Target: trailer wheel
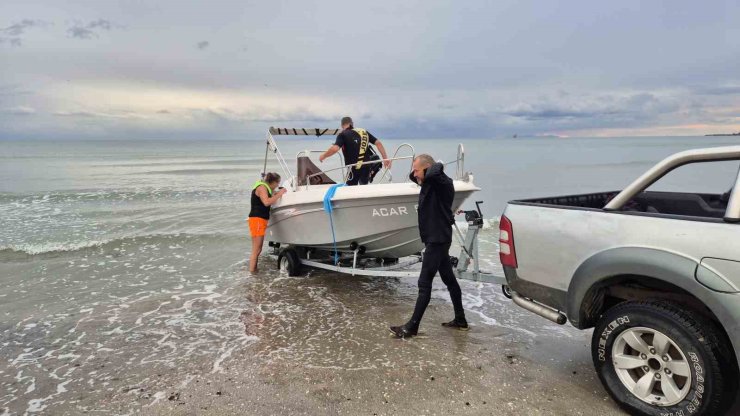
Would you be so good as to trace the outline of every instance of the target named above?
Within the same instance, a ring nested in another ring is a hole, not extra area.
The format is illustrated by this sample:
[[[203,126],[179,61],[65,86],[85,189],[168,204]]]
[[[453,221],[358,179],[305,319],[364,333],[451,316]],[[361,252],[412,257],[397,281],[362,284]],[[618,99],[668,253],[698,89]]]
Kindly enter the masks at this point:
[[[296,251],[292,249],[283,249],[280,253],[278,257],[278,264],[279,270],[285,272],[290,276],[297,276],[300,274],[301,268],[302,263]]]
[[[502,292],[505,297],[509,299],[512,299],[513,295],[512,297],[511,288],[507,285],[502,285]]]
[[[592,356],[596,371],[603,385],[612,398],[630,414],[643,415],[712,415],[721,414],[735,397],[727,393],[732,387],[732,379],[736,364],[723,354],[721,333],[712,322],[682,309],[673,303],[658,301],[628,301],[610,309],[597,324],[592,337]]]

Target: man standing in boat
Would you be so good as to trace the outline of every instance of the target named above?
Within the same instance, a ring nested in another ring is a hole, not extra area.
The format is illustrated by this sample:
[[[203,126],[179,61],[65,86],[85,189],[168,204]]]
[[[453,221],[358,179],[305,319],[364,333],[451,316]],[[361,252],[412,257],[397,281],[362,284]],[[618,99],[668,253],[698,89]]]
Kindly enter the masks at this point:
[[[441,324],[446,327],[467,330],[468,326],[463,309],[461,291],[450,261],[449,251],[452,240],[452,227],[454,220],[452,209],[455,192],[452,179],[444,173],[444,166],[425,153],[414,158],[410,179],[421,186],[418,204],[418,221],[421,240],[425,245],[423,260],[418,283],[419,291],[414,311],[410,320],[405,325],[389,327],[391,331],[397,338],[405,338],[417,335],[420,323],[431,297],[433,278],[439,273],[450,294],[455,316],[454,320]]]
[[[364,185],[370,183],[375,174],[380,168],[380,163],[366,163],[371,161],[373,157],[377,160],[369,145],[372,144],[376,146],[380,152],[383,159],[383,164],[388,170],[391,166],[391,162],[388,158],[386,151],[381,141],[364,129],[354,128],[352,119],[349,117],[342,117],[341,124],[342,131],[337,135],[335,143],[325,152],[318,158],[322,162],[342,149],[345,165],[352,165],[346,184],[349,185]]]

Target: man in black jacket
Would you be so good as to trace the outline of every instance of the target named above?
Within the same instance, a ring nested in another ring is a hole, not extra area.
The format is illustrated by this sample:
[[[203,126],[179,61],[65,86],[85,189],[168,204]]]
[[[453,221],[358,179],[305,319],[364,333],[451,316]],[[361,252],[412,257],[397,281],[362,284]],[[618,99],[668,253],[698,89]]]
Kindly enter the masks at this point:
[[[452,226],[454,219],[452,208],[455,193],[452,179],[444,173],[444,164],[435,162],[431,156],[424,154],[415,158],[410,179],[421,186],[418,205],[418,220],[421,239],[425,246],[421,272],[418,282],[419,292],[414,311],[410,320],[404,325],[390,327],[391,332],[399,338],[411,337],[417,335],[420,322],[431,298],[432,282],[435,275],[439,273],[449,292],[454,307],[455,319],[441,325],[466,331],[468,327],[463,308],[460,287],[456,280],[450,260],[449,251],[452,240]]]

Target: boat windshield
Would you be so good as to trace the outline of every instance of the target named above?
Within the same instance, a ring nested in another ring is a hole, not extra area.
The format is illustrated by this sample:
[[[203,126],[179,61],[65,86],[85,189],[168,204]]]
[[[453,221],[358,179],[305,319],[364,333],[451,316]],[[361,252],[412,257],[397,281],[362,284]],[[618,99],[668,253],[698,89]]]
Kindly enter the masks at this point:
[[[330,178],[310,160],[309,156],[299,156],[297,159],[297,186],[309,185],[335,184],[336,182]]]

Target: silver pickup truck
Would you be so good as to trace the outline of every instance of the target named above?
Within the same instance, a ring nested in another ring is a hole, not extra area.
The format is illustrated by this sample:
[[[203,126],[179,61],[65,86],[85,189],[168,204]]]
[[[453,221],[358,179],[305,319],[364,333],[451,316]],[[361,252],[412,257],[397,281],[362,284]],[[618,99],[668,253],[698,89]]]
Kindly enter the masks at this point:
[[[560,324],[570,321],[578,329],[594,328],[591,351],[596,371],[608,393],[630,414],[651,415],[724,415],[738,398],[738,361],[740,357],[740,174],[734,161],[740,161],[740,145],[687,151],[666,158],[621,191],[513,201],[509,203],[500,222],[500,256],[512,297],[518,305]],[[652,185],[688,166],[703,169],[714,163],[729,163],[734,167],[725,184],[733,188],[723,193],[663,192],[651,190]]]

